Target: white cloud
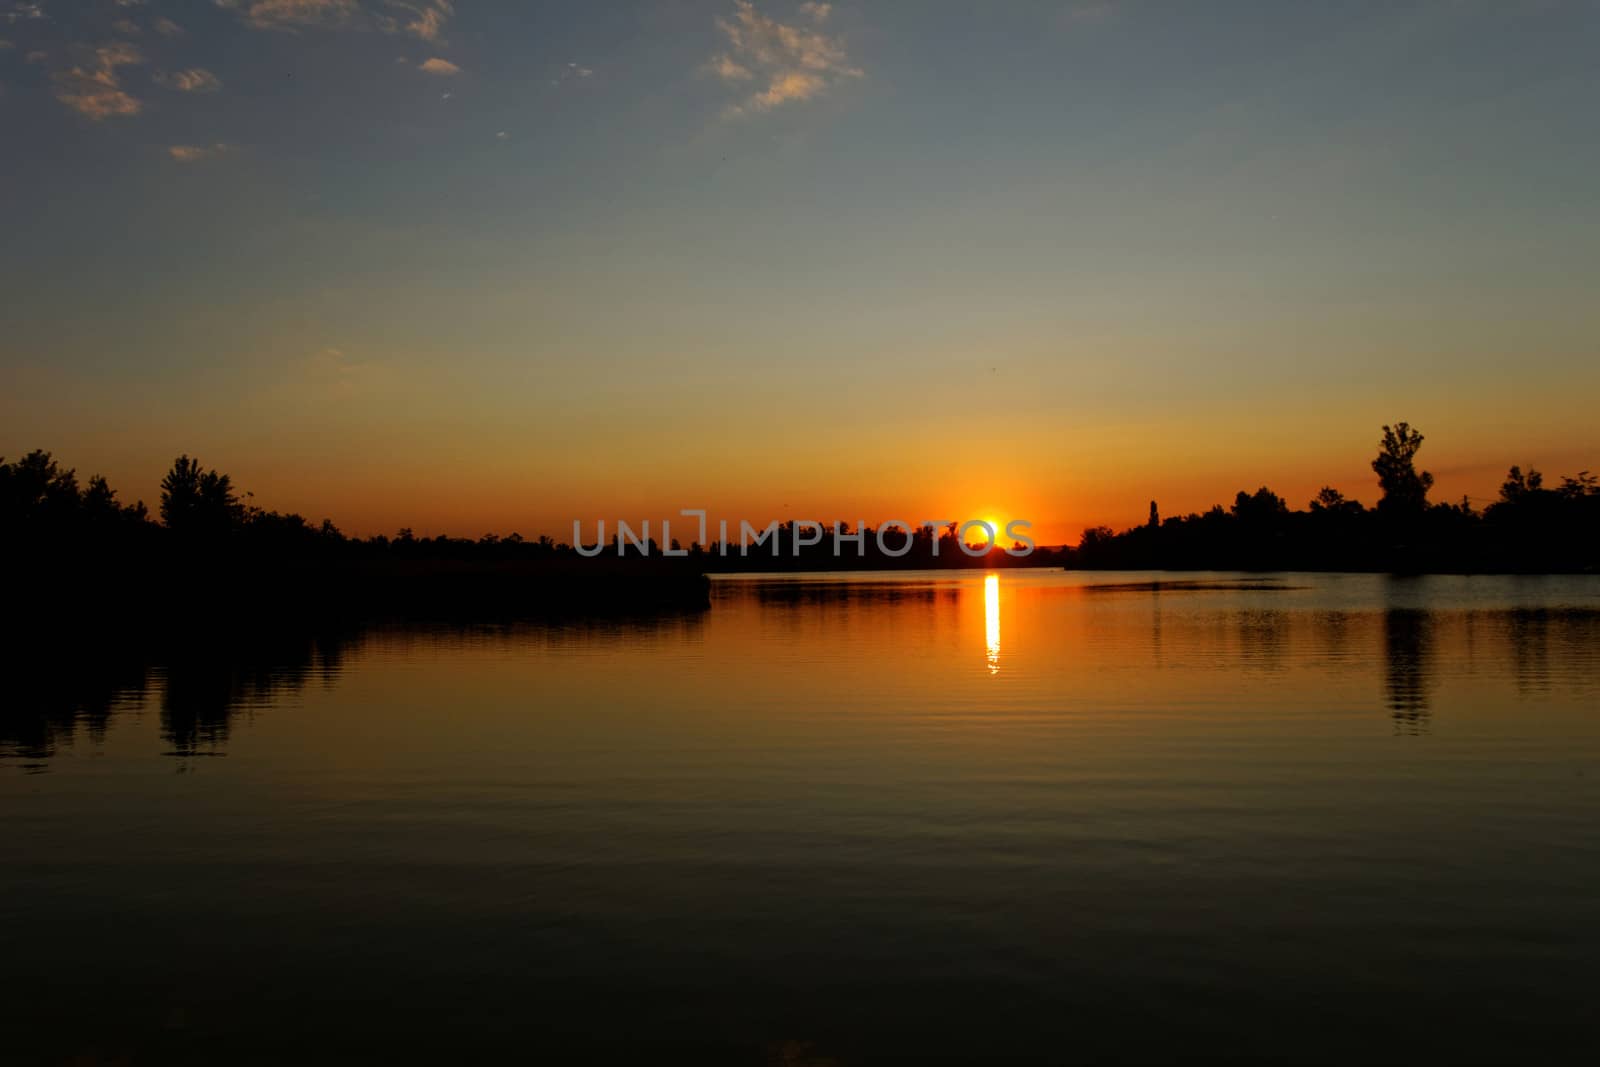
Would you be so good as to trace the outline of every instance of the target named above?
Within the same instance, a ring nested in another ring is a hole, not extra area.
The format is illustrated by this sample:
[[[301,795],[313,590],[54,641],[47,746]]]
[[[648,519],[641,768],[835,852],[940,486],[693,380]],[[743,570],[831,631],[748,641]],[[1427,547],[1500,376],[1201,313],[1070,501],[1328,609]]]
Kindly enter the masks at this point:
[[[0,17],[10,23],[22,21],[45,19],[46,15],[39,3],[26,2],[12,3],[10,10],[0,13]]]
[[[239,10],[244,21],[250,26],[260,29],[293,30],[303,27],[337,28],[349,25],[360,19],[363,13],[358,0],[242,0],[218,5],[227,8]]]
[[[736,9],[731,18],[717,18],[716,25],[728,42],[728,50],[713,57],[705,69],[729,84],[756,82],[760,85],[728,108],[731,115],[769,111],[787,103],[811,99],[844,79],[863,76],[862,70],[850,64],[841,39],[807,26],[786,24],[757,12],[751,0],[735,0]],[[812,23],[821,23],[831,14],[831,4],[804,4],[800,10]]]
[[[726,81],[749,80],[755,76],[749,69],[726,54],[720,54],[711,61],[708,68],[716,75]]]
[[[417,69],[427,73],[444,76],[451,76],[461,72],[461,68],[447,60],[437,57],[432,57],[419,64]]]
[[[154,81],[162,86],[183,92],[212,92],[221,88],[222,84],[219,78],[211,72],[202,68],[190,68],[185,70],[155,74]]]
[[[227,154],[234,151],[234,146],[225,143],[219,142],[208,146],[186,145],[172,145],[167,149],[169,156],[175,161],[181,163],[191,163]]]
[[[114,42],[94,49],[91,61],[55,73],[56,97],[64,104],[93,121],[137,115],[142,109],[142,103],[122,89],[118,69],[123,66],[142,64],[144,57],[137,47],[127,42]]]
[[[440,39],[447,21],[454,12],[453,4],[447,0],[433,0],[429,2],[407,2],[403,0],[387,0],[387,6],[405,11],[407,15],[401,27],[406,32],[419,39],[432,42]]]
[[[74,21],[78,33],[95,24],[111,43],[89,48],[83,38],[70,37],[47,54],[35,48],[25,52],[27,63],[45,63],[58,101],[93,121],[139,115],[144,106],[122,68],[147,61],[130,39],[138,35],[157,58],[187,31],[144,0],[97,0],[100,16]],[[455,12],[453,0],[210,0],[215,7],[230,13],[246,28],[296,33],[341,29],[407,35],[432,44],[431,52],[443,52],[442,33]],[[153,83],[181,93],[208,93],[221,89],[222,83],[215,73],[200,66],[154,71]],[[0,0],[0,28],[49,17],[41,5],[31,0]],[[417,68],[430,75],[449,76],[461,74],[463,69],[442,54],[426,58]],[[0,50],[26,49],[32,43],[0,40]]]
[[[550,85],[559,87],[566,83],[587,81],[595,74],[593,69],[575,62],[568,62],[551,76]]]
[[[388,33],[404,33],[424,41],[435,42],[441,40],[445,26],[454,12],[453,0],[355,0],[214,0],[216,6],[237,12],[245,24],[258,29],[296,31],[303,28],[347,29],[365,29]]]

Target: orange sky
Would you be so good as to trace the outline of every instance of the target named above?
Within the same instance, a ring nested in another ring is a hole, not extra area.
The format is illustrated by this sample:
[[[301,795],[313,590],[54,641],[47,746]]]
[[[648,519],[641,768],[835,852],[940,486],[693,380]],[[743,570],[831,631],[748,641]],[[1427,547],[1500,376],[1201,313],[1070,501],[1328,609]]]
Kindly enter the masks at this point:
[[[1030,518],[1041,544],[1075,540],[1084,526],[1143,523],[1152,497],[1167,515],[1202,509],[1265,483],[1300,506],[1325,483],[1371,504],[1378,427],[1406,419],[1428,435],[1420,462],[1437,475],[1436,499],[1490,499],[1510,463],[1561,475],[1599,466],[1600,303],[1593,300],[1599,96],[1587,5],[1377,4],[1097,5],[1095,18],[1065,18],[1051,5],[982,5],[934,13],[921,4],[432,5],[430,19],[402,25],[359,1],[340,5],[192,6],[177,34],[145,6],[83,5],[79,15],[0,22],[0,102],[8,132],[0,189],[9,211],[0,252],[0,455],[40,448],[153,504],[160,475],[180,451],[227,472],[263,506],[332,519],[349,532],[570,534],[573,518],[656,519],[696,505],[732,519]]]
[[[350,533],[391,532],[406,524],[421,534],[544,533],[568,541],[573,521],[663,519],[686,507],[706,507],[714,520],[812,519],[858,521],[994,518],[1031,520],[1038,544],[1073,543],[1086,525],[1142,523],[1153,497],[1167,516],[1230,502],[1235,491],[1267,484],[1299,508],[1325,483],[1372,504],[1377,494],[1368,462],[1375,451],[1383,412],[1352,420],[1290,413],[1235,418],[1225,411],[1169,427],[1104,422],[1079,428],[1016,417],[1016,434],[929,430],[904,434],[902,426],[799,438],[752,436],[749,448],[738,448],[741,433],[760,434],[748,421],[731,417],[734,435],[672,427],[630,439],[622,432],[561,448],[535,429],[461,421],[427,434],[413,430],[399,413],[359,412],[347,404],[334,414],[302,413],[278,431],[220,418],[187,432],[159,433],[160,414],[89,430],[48,427],[34,414],[9,423],[7,455],[45,444],[82,473],[105,472],[126,498],[156,502],[159,479],[174,452],[185,448],[228,473],[260,506],[332,519]],[[1563,425],[1523,416],[1492,423],[1436,400],[1419,414],[1403,412],[1428,435],[1421,464],[1437,473],[1436,500],[1491,499],[1511,461],[1559,475],[1593,465]],[[1557,398],[1546,398],[1540,418],[1559,408]],[[1570,419],[1579,417],[1583,401],[1573,396]]]

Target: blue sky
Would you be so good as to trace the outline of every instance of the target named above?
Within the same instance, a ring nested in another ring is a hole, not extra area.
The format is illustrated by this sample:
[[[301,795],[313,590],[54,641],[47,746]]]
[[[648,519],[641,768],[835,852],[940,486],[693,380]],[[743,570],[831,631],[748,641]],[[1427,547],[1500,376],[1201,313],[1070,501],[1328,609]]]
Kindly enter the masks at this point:
[[[353,527],[560,529],[566,517],[712,503],[759,518],[797,499],[823,515],[979,507],[1031,514],[1059,529],[1139,519],[1150,495],[1174,513],[1263,481],[1295,494],[1328,481],[1371,498],[1365,466],[1379,423],[1405,417],[1425,428],[1442,495],[1486,494],[1511,461],[1567,472],[1600,463],[1588,402],[1597,377],[1595,301],[1600,5],[1574,0],[1440,0],[1428,3],[515,3],[360,0],[0,2],[0,195],[6,204],[0,453],[42,446],[146,494],[168,459],[183,449],[226,467],[274,506],[334,515]]]

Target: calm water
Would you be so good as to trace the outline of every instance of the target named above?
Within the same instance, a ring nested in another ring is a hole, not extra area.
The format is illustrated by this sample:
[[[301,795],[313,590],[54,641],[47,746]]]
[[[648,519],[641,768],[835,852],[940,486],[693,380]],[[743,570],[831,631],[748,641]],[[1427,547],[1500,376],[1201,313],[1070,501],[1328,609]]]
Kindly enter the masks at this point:
[[[149,662],[112,646],[51,664],[11,664],[0,701],[0,1059],[15,1062],[917,1062],[1541,1060],[1600,1037],[1600,579],[1034,574],[719,579],[709,613],[654,622],[380,629],[247,640],[224,635]]]

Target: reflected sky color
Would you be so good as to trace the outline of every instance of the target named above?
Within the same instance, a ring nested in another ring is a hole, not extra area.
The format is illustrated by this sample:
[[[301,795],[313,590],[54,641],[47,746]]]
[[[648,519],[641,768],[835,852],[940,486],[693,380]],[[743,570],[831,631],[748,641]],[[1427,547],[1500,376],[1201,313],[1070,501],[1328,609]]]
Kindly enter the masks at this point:
[[[1,923],[15,967],[0,976],[0,1001],[28,1023],[8,1029],[3,1052],[18,1062],[461,1062],[537,1041],[562,1062],[753,1062],[788,1040],[841,1062],[1059,1062],[1062,1048],[1090,1061],[1174,1062],[1207,1045],[1249,1060],[1365,1061],[1560,1061],[1590,1030],[1596,935],[1594,813],[1600,806],[1600,578],[1465,578],[1117,576],[1009,572],[717,579],[710,612],[656,620],[379,628],[183,644],[158,663],[121,663],[118,649],[78,649],[57,666],[5,679],[0,718],[0,856]],[[202,931],[206,952],[175,951]]]

